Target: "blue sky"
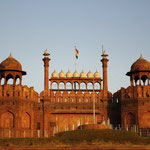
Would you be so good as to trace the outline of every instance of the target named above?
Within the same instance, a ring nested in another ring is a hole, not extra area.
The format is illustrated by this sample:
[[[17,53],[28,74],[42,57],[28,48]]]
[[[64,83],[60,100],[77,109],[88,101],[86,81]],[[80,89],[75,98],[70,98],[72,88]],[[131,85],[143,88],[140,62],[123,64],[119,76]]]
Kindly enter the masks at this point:
[[[12,0],[0,0],[0,53],[1,51],[0,61],[4,60],[11,52],[16,59],[22,64],[23,70],[27,71],[27,76],[23,76],[23,84],[30,86],[34,86],[35,90],[39,92],[43,90],[43,69],[42,55],[45,49],[49,50],[51,59],[50,64],[50,74],[56,69],[57,73],[61,71],[62,68],[65,73],[69,70],[73,73],[75,69],[74,58],[74,46],[76,46],[79,51],[79,58],[77,62],[77,69],[79,73],[83,70],[87,73],[90,69],[92,72],[99,71],[102,77],[102,65],[100,61],[101,57],[101,45],[103,45],[109,56],[108,71],[108,86],[110,91],[113,92],[117,91],[121,87],[127,87],[129,84],[129,77],[125,76],[126,72],[128,72],[133,62],[137,60],[140,56],[142,54],[145,59],[150,60],[150,0]]]

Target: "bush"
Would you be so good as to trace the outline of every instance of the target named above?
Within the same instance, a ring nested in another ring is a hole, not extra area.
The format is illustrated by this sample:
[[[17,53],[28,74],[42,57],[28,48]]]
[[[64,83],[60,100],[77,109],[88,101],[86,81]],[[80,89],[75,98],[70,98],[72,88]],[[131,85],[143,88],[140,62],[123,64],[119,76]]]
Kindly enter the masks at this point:
[[[54,136],[60,141],[66,143],[80,143],[84,141],[88,141],[86,142],[91,143],[92,141],[99,140],[97,141],[112,142],[122,144],[129,143],[136,144],[140,144],[141,142],[141,137],[136,134],[137,133],[122,131],[118,130],[114,130],[106,129],[104,130],[82,130],[70,131],[58,133]]]
[[[4,139],[0,139],[0,146],[24,146],[43,147],[54,147],[68,145],[82,144],[92,144],[96,143],[100,145],[107,144],[109,145],[109,143],[114,144],[126,144],[126,143],[130,144],[141,145],[139,144],[146,145],[150,143],[150,138],[141,137],[136,134],[136,133],[118,130],[102,129],[104,130],[78,130],[72,131],[62,132],[55,134],[55,137],[47,138],[18,138]]]

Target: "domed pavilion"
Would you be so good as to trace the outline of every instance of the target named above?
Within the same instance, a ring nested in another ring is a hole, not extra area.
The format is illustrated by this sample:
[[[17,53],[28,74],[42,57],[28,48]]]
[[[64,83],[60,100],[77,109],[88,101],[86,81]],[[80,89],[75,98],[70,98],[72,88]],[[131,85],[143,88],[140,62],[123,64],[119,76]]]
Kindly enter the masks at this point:
[[[140,58],[132,64],[130,71],[131,72],[129,72],[125,75],[130,76],[131,86],[136,85],[139,85],[137,84],[141,85],[143,81],[143,85],[148,84],[149,86],[150,74],[150,62],[145,59],[141,56],[140,57]],[[148,81],[147,83],[145,82]],[[138,82],[139,80],[139,84]],[[135,84],[134,83],[135,81]]]
[[[4,84],[8,84],[7,83],[9,79],[13,79],[13,85],[17,84],[16,83],[16,81],[19,77],[20,81],[20,85],[22,82],[22,76],[27,74],[26,73],[25,71],[22,71],[22,66],[19,61],[16,60],[12,55],[11,53],[10,56],[0,63],[0,84],[1,82],[1,81],[4,77]]]

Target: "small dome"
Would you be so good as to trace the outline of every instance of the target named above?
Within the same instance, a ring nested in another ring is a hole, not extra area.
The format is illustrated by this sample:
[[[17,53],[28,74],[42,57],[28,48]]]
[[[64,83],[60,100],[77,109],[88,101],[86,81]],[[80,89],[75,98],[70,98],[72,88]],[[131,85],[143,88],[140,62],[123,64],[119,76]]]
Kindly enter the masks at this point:
[[[15,70],[22,71],[22,67],[19,61],[18,61],[14,58],[13,57],[10,53],[10,56],[3,61],[1,62],[0,66],[0,70]]]
[[[95,73],[94,74],[95,79],[96,78],[100,78],[100,73],[98,73],[97,69]]]
[[[76,70],[73,75],[73,77],[79,77],[79,74]]]
[[[54,70],[53,74],[52,72],[52,77],[58,77],[58,73]]]
[[[137,61],[133,63],[131,67],[131,71],[129,72],[142,71],[150,71],[150,62],[146,60],[141,56],[140,57]]]
[[[69,69],[67,73],[66,72],[66,77],[69,78],[73,77],[72,76],[72,74]]]
[[[59,72],[59,77],[65,77],[65,73],[61,70],[60,74]]]
[[[80,74],[81,79],[82,77],[85,78],[86,77],[86,73],[82,70],[82,71]]]
[[[93,74],[90,70],[87,74],[88,79],[89,78],[92,78],[93,76]]]

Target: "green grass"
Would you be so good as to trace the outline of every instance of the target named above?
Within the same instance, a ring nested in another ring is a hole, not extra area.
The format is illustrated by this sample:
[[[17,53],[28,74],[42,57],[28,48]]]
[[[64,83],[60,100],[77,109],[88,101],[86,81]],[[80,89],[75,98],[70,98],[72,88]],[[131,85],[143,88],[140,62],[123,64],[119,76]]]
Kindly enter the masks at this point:
[[[0,139],[0,146],[20,146],[47,147],[51,146],[51,147],[75,145],[111,145],[109,144],[118,145],[124,145],[128,144],[133,145],[148,145],[150,142],[150,136],[149,138],[145,138],[141,137],[135,133],[117,130],[103,129],[105,130],[77,130],[73,131],[61,132],[56,134],[55,137],[47,138],[18,138],[4,139]]]

